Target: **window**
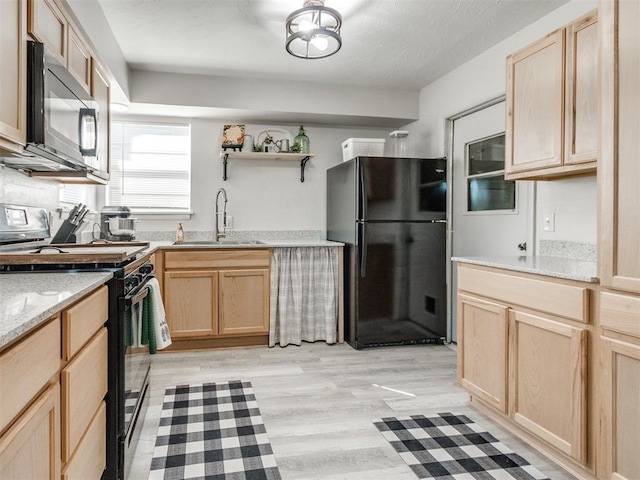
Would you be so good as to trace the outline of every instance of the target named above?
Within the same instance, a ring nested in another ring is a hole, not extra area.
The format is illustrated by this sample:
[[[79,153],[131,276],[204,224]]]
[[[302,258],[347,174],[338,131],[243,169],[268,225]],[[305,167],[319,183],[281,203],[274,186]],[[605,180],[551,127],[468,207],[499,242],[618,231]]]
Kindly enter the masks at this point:
[[[108,205],[125,206],[138,213],[184,213],[190,211],[190,189],[191,155],[190,124],[176,124],[142,123],[123,121],[113,121],[111,127],[111,150],[110,181],[108,186],[107,201]]]
[[[505,135],[501,134],[497,136],[487,138],[467,144],[467,212],[515,210],[516,187],[514,181],[505,181],[504,176],[505,156],[504,158]]]

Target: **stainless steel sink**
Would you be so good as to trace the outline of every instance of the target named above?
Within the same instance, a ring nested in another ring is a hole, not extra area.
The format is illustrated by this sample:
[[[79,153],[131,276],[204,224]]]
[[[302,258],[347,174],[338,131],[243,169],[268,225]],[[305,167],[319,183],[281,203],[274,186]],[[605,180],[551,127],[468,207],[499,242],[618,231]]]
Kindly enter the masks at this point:
[[[261,245],[265,243],[260,241],[254,240],[222,240],[218,241],[212,240],[204,240],[202,241],[185,241],[178,243],[174,242],[173,245],[196,246],[210,246],[233,245]]]

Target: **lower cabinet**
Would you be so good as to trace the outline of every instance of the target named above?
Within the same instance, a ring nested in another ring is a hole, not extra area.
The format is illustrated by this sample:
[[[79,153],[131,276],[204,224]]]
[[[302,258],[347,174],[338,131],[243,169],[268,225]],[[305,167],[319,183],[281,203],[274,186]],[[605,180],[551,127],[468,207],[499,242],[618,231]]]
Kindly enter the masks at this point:
[[[264,333],[269,331],[269,270],[265,269],[255,270],[225,270],[219,272],[219,331],[221,335],[254,333]]]
[[[588,307],[595,289],[587,284],[531,275],[517,274],[499,269],[473,267],[458,265],[458,381],[471,395],[472,403],[494,415],[515,433],[531,440],[574,473],[587,479],[595,471],[594,448],[588,448],[595,440],[596,408],[589,408],[588,378],[594,367],[589,361],[589,339],[593,332]]]
[[[474,395],[503,413],[507,413],[507,373],[508,307],[462,294],[458,294],[458,332],[459,344],[465,347],[458,350],[458,377],[461,385]]]
[[[172,338],[209,336],[218,334],[218,271],[176,271],[166,272],[164,276],[164,298],[167,320]]]
[[[587,330],[538,316],[511,309],[510,314],[510,356],[509,360],[510,374],[510,414],[516,423],[579,462],[586,461],[586,412]]]
[[[13,425],[0,439],[0,477],[4,480],[58,480],[60,476],[60,445],[59,441],[60,423],[60,403],[59,386],[55,384],[45,391]]]
[[[164,262],[163,291],[166,314],[175,349],[197,347],[193,342],[181,345],[181,341],[224,339],[259,336],[266,340],[269,329],[270,255],[268,249],[260,250],[239,249],[235,250],[172,250],[165,252]],[[234,342],[219,345],[231,346]]]
[[[635,480],[640,478],[640,308],[640,296],[608,292],[602,292],[600,306],[601,334],[600,338],[601,364],[601,427],[600,450],[602,454],[602,468],[600,473],[603,478],[617,480]]]
[[[108,317],[107,286],[101,286],[43,324],[0,351],[0,480],[100,480],[106,465],[106,410],[104,400],[107,390],[107,330],[104,325]]]

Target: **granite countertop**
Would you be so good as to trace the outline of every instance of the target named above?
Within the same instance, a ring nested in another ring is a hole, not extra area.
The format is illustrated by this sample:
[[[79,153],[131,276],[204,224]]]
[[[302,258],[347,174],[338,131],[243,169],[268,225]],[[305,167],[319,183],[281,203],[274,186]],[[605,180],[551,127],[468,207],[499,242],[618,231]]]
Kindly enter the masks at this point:
[[[177,248],[184,249],[222,249],[244,249],[267,248],[290,247],[337,247],[344,246],[343,243],[325,240],[297,240],[293,239],[289,240],[261,240],[261,244],[250,243],[221,243],[217,244],[213,242],[209,244],[189,244],[189,241],[179,244],[169,241],[150,241],[150,249],[151,253],[159,248],[168,249],[173,249]],[[242,242],[242,240],[237,241]]]
[[[500,268],[508,270],[541,275],[552,277],[591,283],[598,283],[597,270],[597,262],[566,258],[545,256],[480,256],[478,257],[452,257],[452,261],[477,265]]]
[[[40,272],[36,273],[0,273],[0,348],[19,337],[19,336],[42,323],[53,315],[108,281],[112,276],[111,272]]]

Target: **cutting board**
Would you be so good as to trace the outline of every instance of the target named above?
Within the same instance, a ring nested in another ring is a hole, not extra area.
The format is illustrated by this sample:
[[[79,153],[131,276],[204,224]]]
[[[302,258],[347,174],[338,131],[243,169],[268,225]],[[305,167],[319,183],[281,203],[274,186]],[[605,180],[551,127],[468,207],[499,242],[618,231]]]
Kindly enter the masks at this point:
[[[76,263],[111,263],[115,264],[123,262],[148,248],[149,243],[139,243],[132,245],[95,244],[91,245],[74,244],[53,246],[49,245],[41,247],[41,253],[36,253],[39,249],[31,249],[23,251],[0,253],[0,264],[9,265],[63,264]]]

